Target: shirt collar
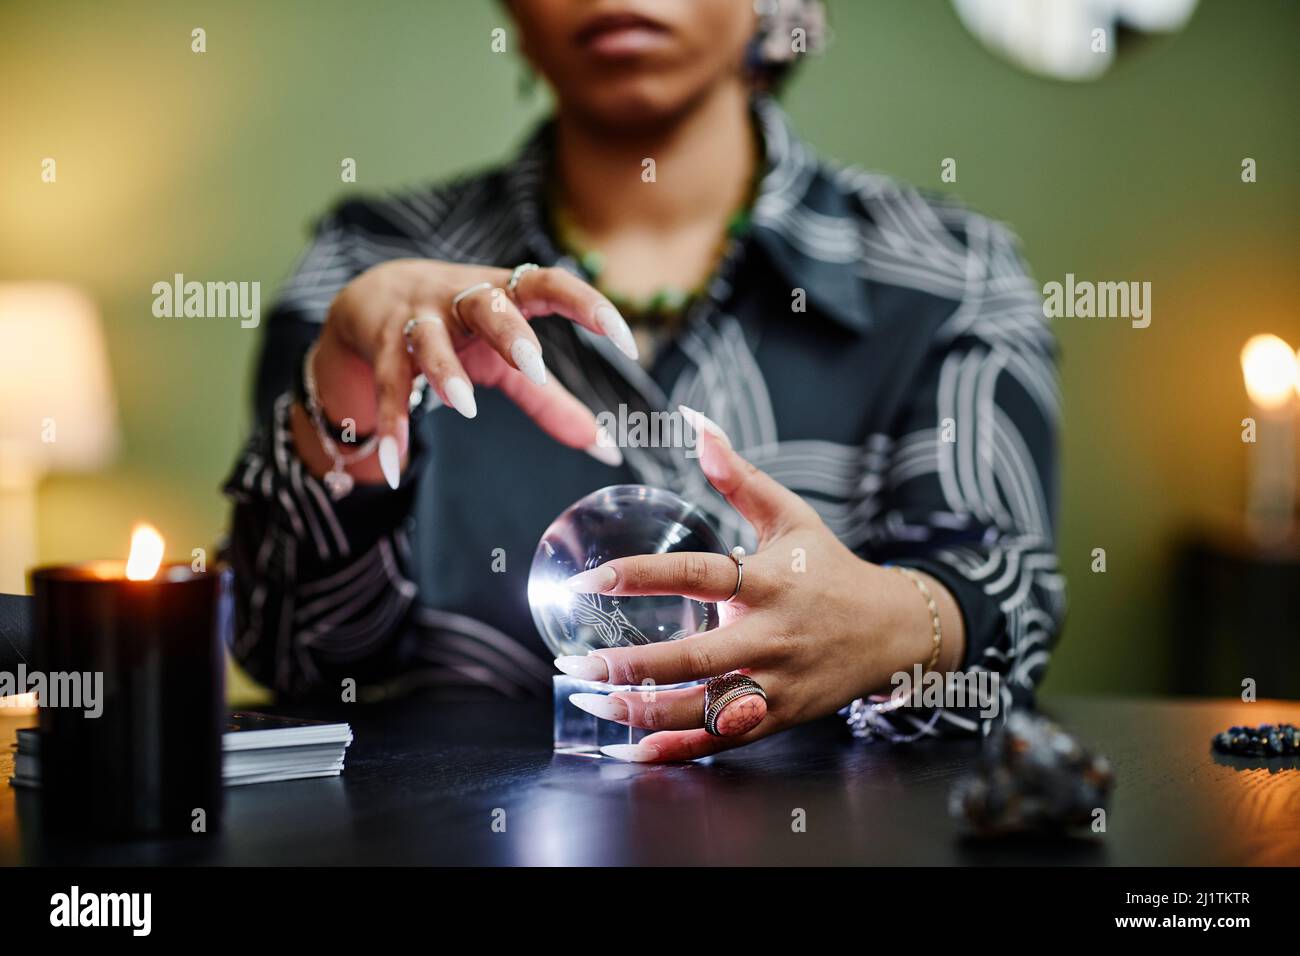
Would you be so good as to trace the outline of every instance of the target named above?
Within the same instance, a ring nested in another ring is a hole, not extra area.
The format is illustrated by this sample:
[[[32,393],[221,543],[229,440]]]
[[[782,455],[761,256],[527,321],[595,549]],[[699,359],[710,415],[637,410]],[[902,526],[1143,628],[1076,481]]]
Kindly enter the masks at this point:
[[[859,274],[863,253],[861,214],[852,197],[797,135],[783,111],[771,100],[760,96],[753,104],[764,144],[764,167],[751,217],[751,238],[794,289],[802,289],[814,309],[854,332],[864,333],[871,327],[871,311],[866,280]],[[566,259],[547,230],[545,215],[545,181],[548,174],[552,145],[552,125],[549,121],[538,128],[506,171],[505,192],[518,218],[521,235],[530,253],[546,264],[564,264]]]
[[[853,331],[864,332],[871,326],[871,312],[865,279],[859,274],[864,255],[861,228],[861,212],[852,197],[797,135],[783,111],[771,100],[763,97],[755,102],[755,112],[764,140],[766,168],[754,205],[752,223],[754,239],[794,288],[804,289],[809,300],[824,314]]]

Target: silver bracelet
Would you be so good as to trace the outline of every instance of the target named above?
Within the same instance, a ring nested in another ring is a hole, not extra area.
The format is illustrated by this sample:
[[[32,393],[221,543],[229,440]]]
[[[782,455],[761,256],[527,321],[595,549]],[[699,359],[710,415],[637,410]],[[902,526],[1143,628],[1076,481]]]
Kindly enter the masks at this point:
[[[911,707],[914,699],[910,696],[900,697],[891,694],[887,696],[877,695],[856,699],[839,712],[846,717],[851,734],[860,739],[882,738],[894,743],[910,743],[932,734],[940,711],[936,709],[925,723],[911,716],[916,730],[911,734],[899,732],[889,718],[904,708]],[[909,579],[924,599],[931,624],[931,653],[921,672],[933,671],[938,663],[942,648],[942,629],[941,620],[933,593],[923,577],[912,569],[892,564],[893,569]],[[901,721],[904,717],[900,715],[893,719]]]
[[[856,699],[838,713],[845,717],[852,737],[863,740],[883,739],[893,743],[911,743],[928,736],[932,736],[941,711],[936,708],[925,721],[911,715],[898,715],[893,719],[901,721],[906,717],[912,721],[916,729],[913,733],[900,732],[888,717],[910,703],[910,698],[874,697]]]
[[[318,394],[314,371],[314,359],[319,344],[314,342],[306,352],[302,371],[305,397],[305,408],[321,446],[333,463],[322,479],[332,500],[338,500],[349,494],[355,486],[355,479],[345,468],[362,460],[375,452],[379,439],[377,434],[373,434],[354,451],[345,454],[334,440],[327,427]]]

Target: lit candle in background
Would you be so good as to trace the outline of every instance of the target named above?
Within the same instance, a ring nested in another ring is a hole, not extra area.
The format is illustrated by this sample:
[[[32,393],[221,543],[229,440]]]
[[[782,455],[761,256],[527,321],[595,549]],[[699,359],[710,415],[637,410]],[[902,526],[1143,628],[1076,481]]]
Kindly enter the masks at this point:
[[[1253,405],[1253,415],[1256,425],[1254,446],[1251,451],[1247,511],[1247,529],[1258,540],[1275,543],[1290,536],[1293,530],[1296,495],[1295,403],[1300,383],[1300,359],[1287,343],[1275,335],[1256,335],[1247,342],[1241,353],[1241,362],[1246,388]]]
[[[125,569],[126,579],[134,581],[150,580],[156,576],[162,560],[164,549],[164,542],[158,531],[148,524],[139,524],[133,531],[131,546]]]
[[[82,687],[82,706],[42,699],[40,710],[41,814],[47,829],[98,836],[213,833],[221,827],[221,735],[224,722],[224,654],[220,630],[224,595],[219,571],[196,571],[186,564],[163,565],[164,541],[156,529],[141,523],[134,530],[128,559],[43,568],[32,571],[35,669],[50,683]],[[92,707],[85,699],[88,688],[99,684]]]

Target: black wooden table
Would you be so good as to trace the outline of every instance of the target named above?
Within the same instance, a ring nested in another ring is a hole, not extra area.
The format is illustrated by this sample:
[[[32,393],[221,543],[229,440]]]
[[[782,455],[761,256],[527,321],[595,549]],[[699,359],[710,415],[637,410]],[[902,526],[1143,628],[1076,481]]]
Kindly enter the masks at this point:
[[[0,785],[0,864],[526,864],[854,864],[1300,865],[1300,771],[1294,761],[1277,766],[1211,754],[1210,735],[1234,723],[1300,722],[1300,703],[1049,698],[1044,709],[1113,760],[1118,782],[1105,835],[1067,839],[984,842],[964,837],[945,809],[950,786],[971,764],[977,743],[938,741],[904,747],[856,744],[835,720],[809,725],[700,765],[642,766],[551,754],[548,705],[514,703],[439,704],[420,699],[311,715],[350,720],[356,732],[343,777],[227,789],[225,831],[203,840],[60,847],[41,837],[34,816],[35,794]],[[6,781],[12,769],[12,731],[33,719],[0,719],[0,772]],[[803,833],[791,826],[799,810],[807,825]]]

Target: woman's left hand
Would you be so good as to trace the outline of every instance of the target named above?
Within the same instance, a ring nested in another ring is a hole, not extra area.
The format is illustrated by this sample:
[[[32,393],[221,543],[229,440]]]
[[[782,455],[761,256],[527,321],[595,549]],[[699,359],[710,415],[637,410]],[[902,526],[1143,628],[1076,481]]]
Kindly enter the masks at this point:
[[[670,642],[593,651],[587,656],[559,657],[555,665],[572,676],[646,689],[609,695],[574,695],[574,703],[599,717],[655,731],[637,744],[604,748],[608,755],[638,762],[690,760],[740,746],[805,721],[831,714],[852,700],[888,687],[891,675],[929,661],[933,646],[932,619],[915,584],[899,573],[864,561],[845,548],[806,502],[738,455],[721,429],[701,414],[685,410],[697,427],[700,466],[712,484],[759,533],[759,551],[744,558],[743,583],[733,602],[721,604],[725,621],[718,629]],[[674,594],[709,602],[726,602],[737,585],[737,564],[728,556],[709,553],[670,553],[616,559],[571,578],[568,586],[577,592],[625,596]],[[752,695],[731,704],[717,724],[724,737],[704,730],[704,687],[656,691],[657,686],[713,677],[738,669],[762,685],[768,700]],[[961,656],[960,615],[950,594],[932,579],[927,579],[945,625],[939,669],[950,669]]]

